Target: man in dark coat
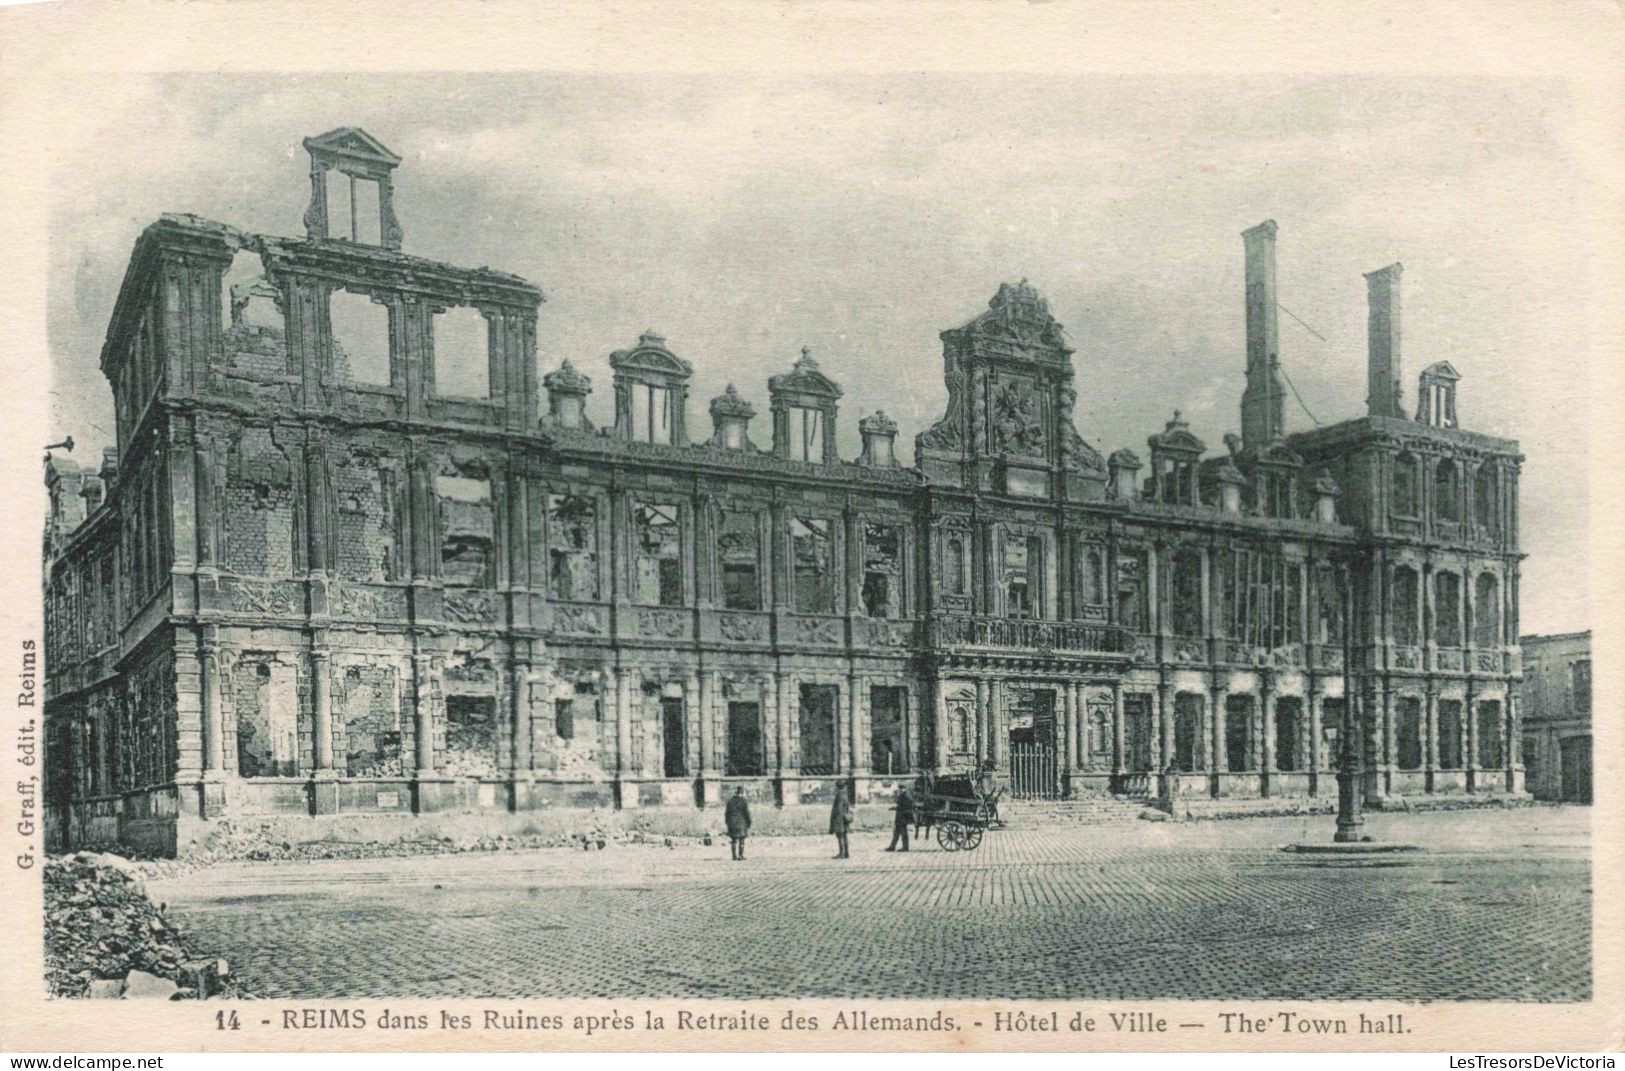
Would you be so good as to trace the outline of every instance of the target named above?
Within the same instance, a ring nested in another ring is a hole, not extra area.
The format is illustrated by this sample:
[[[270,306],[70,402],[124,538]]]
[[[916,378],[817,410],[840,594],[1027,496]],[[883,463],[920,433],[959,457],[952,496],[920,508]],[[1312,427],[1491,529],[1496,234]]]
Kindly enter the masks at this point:
[[[849,859],[848,836],[853,818],[852,806],[846,789],[843,785],[837,788],[832,806],[829,831],[836,837],[838,845],[838,853],[835,859]]]
[[[901,851],[909,851],[909,828],[914,819],[913,797],[906,786],[901,788],[896,799],[893,836],[890,844],[884,851],[896,851],[899,839],[902,844]]]
[[[733,860],[743,860],[745,843],[751,824],[751,816],[747,801],[743,795],[743,790],[741,786],[728,801],[725,810],[725,820],[727,832],[730,839]]]

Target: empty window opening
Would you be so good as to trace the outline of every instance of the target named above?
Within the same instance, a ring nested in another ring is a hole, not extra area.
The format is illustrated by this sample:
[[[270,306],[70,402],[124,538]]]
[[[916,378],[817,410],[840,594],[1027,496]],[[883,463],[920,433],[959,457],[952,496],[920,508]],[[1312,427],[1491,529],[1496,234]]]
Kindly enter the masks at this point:
[[[1438,464],[1436,471],[1435,498],[1435,508],[1437,517],[1442,521],[1455,522],[1460,520],[1460,492],[1457,467],[1451,459],[1443,459]]]
[[[676,507],[644,503],[633,505],[635,552],[633,585],[636,601],[643,605],[680,606],[683,602],[681,531]]]
[[[663,750],[663,776],[669,778],[679,778],[687,776],[687,739],[685,703],[681,697],[663,697],[660,701]]]
[[[548,529],[550,582],[553,597],[566,601],[597,601],[599,593],[598,544],[595,503],[590,497],[576,495],[549,495]]]
[[[831,685],[814,685],[802,684],[800,688],[798,718],[800,737],[800,772],[813,775],[830,775],[836,772],[836,715],[838,700],[838,687]]]
[[[1252,769],[1252,723],[1253,701],[1250,696],[1229,696],[1226,701],[1225,716],[1225,729],[1226,767],[1229,772],[1243,772]]]
[[[1118,624],[1131,631],[1143,631],[1147,620],[1146,609],[1143,561],[1139,553],[1119,553],[1117,561],[1116,597]]]
[[[1476,524],[1482,534],[1493,535],[1499,531],[1499,515],[1496,472],[1491,465],[1480,465],[1475,475],[1474,486],[1474,506]]]
[[[1436,641],[1440,646],[1453,647],[1460,646],[1462,641],[1461,614],[1461,584],[1459,575],[1451,572],[1441,572],[1435,575],[1435,617]]]
[[[1423,767],[1422,701],[1415,697],[1400,697],[1397,702],[1397,759],[1399,768],[1403,770],[1417,770]]]
[[[1079,579],[1078,593],[1080,604],[1087,606],[1097,606],[1105,602],[1104,563],[1104,553],[1095,546],[1082,549],[1078,573]]]
[[[793,518],[791,524],[795,595],[795,609],[802,613],[830,614],[835,612],[835,578],[833,568],[833,543],[830,520],[818,518]]]
[[[445,774],[456,777],[492,777],[498,775],[496,702],[493,696],[448,695],[445,700],[446,715]]]
[[[1129,771],[1135,773],[1152,772],[1152,742],[1154,727],[1151,698],[1148,694],[1130,694],[1123,697],[1125,751],[1124,762]]]
[[[1187,693],[1180,693],[1175,698],[1175,732],[1173,764],[1177,772],[1190,773],[1203,769],[1203,696]]]
[[[866,615],[877,618],[895,618],[901,615],[902,567],[902,540],[900,528],[892,525],[866,524],[864,528],[864,570],[862,596]]]
[[[947,539],[945,545],[945,559],[943,565],[943,582],[946,593],[952,595],[963,595],[967,593],[968,583],[968,557],[965,537],[954,535]]]
[[[1172,591],[1172,622],[1175,635],[1189,637],[1204,636],[1201,574],[1202,570],[1200,554],[1185,549],[1176,553],[1173,564]]]
[[[726,511],[723,515],[718,538],[718,555],[722,571],[723,605],[727,610],[760,611],[762,602],[759,582],[760,552],[757,514]]]
[[[871,771],[878,774],[891,775],[906,772],[909,768],[906,741],[906,689],[895,686],[873,686],[870,691]]]
[[[1303,738],[1301,701],[1294,697],[1283,697],[1276,700],[1274,754],[1276,770],[1292,773],[1302,768],[1300,749]]]
[[[673,393],[671,389],[650,384],[633,382],[629,386],[631,397],[631,438],[636,441],[656,443],[671,443],[673,439]]]
[[[1322,720],[1321,739],[1322,747],[1321,764],[1323,768],[1334,769],[1338,767],[1341,757],[1340,752],[1341,734],[1345,712],[1344,700],[1340,698],[1327,698],[1322,701]]]
[[[466,477],[441,475],[436,477],[435,486],[440,505],[443,539],[441,549],[442,575],[449,584],[482,587],[493,587],[495,579],[493,524],[490,484],[485,480]]]
[[[1500,646],[1500,611],[1498,582],[1494,573],[1484,572],[1479,574],[1475,585],[1474,602],[1474,644],[1481,648],[1492,648]]]
[[[1042,551],[1043,546],[1041,537],[1013,538],[1006,539],[1004,550],[1004,570],[1005,616],[1015,619],[1032,619],[1040,616]]]
[[[285,327],[281,293],[268,281],[260,255],[247,250],[238,249],[222,281],[222,321],[228,329],[241,328],[265,328],[280,332]]]
[[[763,757],[760,706],[757,702],[736,701],[728,703],[728,738],[726,760],[726,775],[731,776],[761,776],[764,766]]]
[[[1394,570],[1391,591],[1391,613],[1394,635],[1394,643],[1401,646],[1414,646],[1420,642],[1419,631],[1418,587],[1417,574],[1413,569],[1401,566]]]
[[[1494,769],[1500,767],[1503,761],[1501,714],[1501,705],[1499,701],[1492,700],[1479,703],[1477,711],[1478,725],[1478,766],[1483,769]]]
[[[1395,459],[1392,486],[1392,509],[1396,515],[1408,517],[1417,516],[1417,459],[1409,454],[1401,454]]]
[[[821,462],[824,458],[824,415],[822,411],[814,408],[799,406],[790,406],[788,412],[790,458],[795,460]]]
[[[353,176],[331,168],[325,174],[327,220],[327,234],[330,238],[374,245],[381,244],[381,202],[378,182],[374,180]]]
[[[335,289],[329,298],[329,320],[332,338],[332,360],[338,380],[385,386],[391,384],[390,327],[388,308],[365,295]]]
[[[1437,705],[1438,766],[1442,769],[1458,769],[1462,767],[1462,704],[1460,700],[1450,699],[1439,699]]]
[[[490,324],[478,310],[459,306],[434,316],[434,389],[437,396],[488,400],[493,394],[493,374],[490,357]]]
[[[568,741],[573,740],[575,736],[573,703],[573,699],[556,699],[554,706],[554,727],[555,735],[559,740]]]
[[[1569,696],[1572,709],[1579,714],[1590,714],[1592,707],[1592,679],[1591,662],[1588,658],[1571,663],[1569,670]]]

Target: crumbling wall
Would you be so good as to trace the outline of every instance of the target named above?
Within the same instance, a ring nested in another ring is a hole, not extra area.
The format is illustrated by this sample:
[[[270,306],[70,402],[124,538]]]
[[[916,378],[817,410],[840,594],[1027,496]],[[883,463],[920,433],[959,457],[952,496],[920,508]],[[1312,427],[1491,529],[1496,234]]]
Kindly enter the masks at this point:
[[[247,426],[231,439],[228,451],[223,560],[227,569],[244,575],[286,577],[293,573],[294,523],[292,468],[287,451],[278,444],[272,428]]]
[[[334,465],[332,479],[335,501],[335,567],[339,577],[360,582],[381,583],[402,580],[399,488],[403,485],[400,462],[369,450],[355,449],[344,456]]]
[[[294,776],[300,772],[300,721],[299,682],[295,667],[277,654],[246,652],[230,667],[229,692],[234,716],[226,720],[227,763],[243,777]]]
[[[393,665],[350,665],[337,672],[333,696],[334,716],[333,722],[335,763],[349,777],[390,777],[408,774],[413,763],[415,741],[412,728],[401,703],[399,673]]]

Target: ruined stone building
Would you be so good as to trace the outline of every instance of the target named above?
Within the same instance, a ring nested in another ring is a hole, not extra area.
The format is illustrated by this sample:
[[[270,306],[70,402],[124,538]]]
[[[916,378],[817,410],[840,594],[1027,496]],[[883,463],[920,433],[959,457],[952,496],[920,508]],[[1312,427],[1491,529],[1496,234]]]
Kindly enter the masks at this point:
[[[311,192],[303,239],[257,235],[189,215],[163,215],[137,239],[100,360],[117,402],[117,444],[93,470],[50,457],[46,580],[49,812],[58,844],[116,840],[170,851],[218,815],[527,810],[544,806],[705,807],[739,784],[755,799],[789,805],[823,799],[842,781],[861,799],[884,798],[913,773],[991,767],[1015,795],[1145,797],[1175,787],[1184,801],[1331,796],[1339,732],[1353,695],[1370,800],[1441,793],[1520,793],[1517,444],[1459,427],[1454,368],[1442,360],[1424,370],[1411,416],[1401,395],[1399,265],[1371,273],[1368,414],[1288,435],[1278,348],[1273,221],[1246,231],[1246,371],[1239,434],[1214,456],[1177,415],[1135,451],[1100,456],[1075,430],[1075,352],[1044,300],[1027,282],[999,286],[986,310],[941,335],[949,400],[943,418],[917,436],[912,468],[893,456],[897,425],[880,411],[860,419],[861,457],[838,456],[842,387],[806,350],[758,396],[731,388],[695,413],[688,362],[652,331],[608,357],[614,424],[595,428],[583,403],[598,381],[569,360],[540,377],[534,339],[542,292],[513,274],[456,268],[406,254],[391,197],[398,158],[362,130],[345,128],[309,140]]]
[[[1523,700],[1522,753],[1525,760],[1527,788],[1531,795],[1542,800],[1592,803],[1593,795],[1591,632],[1548,635],[1526,635],[1521,640],[1525,661],[1520,691]]]

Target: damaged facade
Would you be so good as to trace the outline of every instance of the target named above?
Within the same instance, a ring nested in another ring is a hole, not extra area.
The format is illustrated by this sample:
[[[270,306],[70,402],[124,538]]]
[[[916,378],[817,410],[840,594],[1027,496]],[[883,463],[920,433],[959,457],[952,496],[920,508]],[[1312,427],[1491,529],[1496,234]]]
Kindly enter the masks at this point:
[[[515,275],[456,268],[404,254],[391,189],[397,158],[363,131],[346,128],[310,140],[312,196],[303,240],[254,235],[188,215],[165,215],[137,240],[101,356],[117,405],[118,444],[94,471],[51,456],[46,544],[48,815],[58,845],[118,841],[169,852],[218,815],[712,805],[737,783],[763,802],[819,802],[845,782],[860,800],[886,796],[913,773],[993,765],[1016,794],[1244,799],[1335,795],[1337,736],[1350,695],[1363,730],[1367,798],[1519,793],[1517,445],[1458,427],[1454,369],[1440,361],[1422,374],[1414,419],[1400,396],[1399,265],[1368,275],[1371,335],[1369,415],[1287,435],[1276,331],[1274,223],[1245,233],[1247,356],[1240,433],[1215,457],[1177,416],[1149,440],[1146,463],[1128,449],[1103,458],[1076,432],[1073,352],[1043,299],[1025,282],[1001,286],[984,313],[942,335],[949,400],[945,416],[917,438],[914,468],[896,463],[897,425],[880,411],[859,421],[861,457],[837,456],[843,391],[808,351],[767,385],[769,429],[734,386],[709,403],[710,428],[691,425],[690,365],[651,330],[609,358],[614,425],[594,428],[584,406],[594,382],[569,361],[539,380],[534,335],[542,293]]]

